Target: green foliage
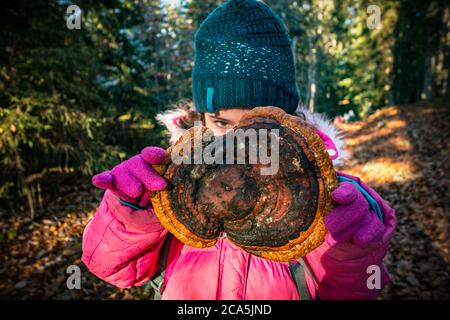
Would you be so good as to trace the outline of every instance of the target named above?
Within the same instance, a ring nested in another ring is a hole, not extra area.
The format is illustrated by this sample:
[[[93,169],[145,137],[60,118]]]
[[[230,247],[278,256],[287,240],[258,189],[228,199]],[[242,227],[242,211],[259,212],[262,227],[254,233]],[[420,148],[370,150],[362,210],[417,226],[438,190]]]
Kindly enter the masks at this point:
[[[65,11],[69,3],[48,1],[32,3],[20,0],[5,5],[6,18],[0,31],[0,46],[5,49],[0,52],[0,163],[2,167],[0,174],[0,204],[11,210],[28,210],[33,217],[35,206],[42,206],[42,194],[49,190],[55,173],[62,177],[68,175],[78,180],[109,168],[128,156],[140,151],[146,145],[166,145],[161,127],[156,127],[153,119],[155,114],[176,98],[171,89],[167,87],[163,66],[155,61],[164,46],[156,39],[161,30],[162,16],[159,12],[160,1],[110,1],[103,3],[82,0],[78,5],[83,9],[82,30],[67,30],[65,23]],[[149,32],[148,23],[154,27]]]
[[[5,199],[22,198],[27,195],[30,190],[30,185],[45,178],[47,173],[54,171],[62,173],[77,172],[88,176],[113,164],[118,159],[122,159],[126,156],[119,146],[104,145],[101,127],[105,124],[100,120],[78,110],[72,110],[56,99],[43,96],[37,97],[9,97],[9,106],[0,109],[0,164],[3,169],[0,174],[1,181],[7,181],[0,190],[0,197]]]
[[[448,76],[450,61],[450,48],[447,40],[449,33],[450,10],[443,0],[426,1],[398,0],[376,1],[358,0],[354,1],[346,0],[282,0],[272,1],[268,2],[284,19],[293,37],[295,47],[297,67],[297,77],[303,104],[313,110],[327,113],[331,116],[344,113],[352,109],[362,117],[379,108],[391,104],[446,97],[450,94]],[[380,25],[376,28],[369,28],[367,23],[372,13],[367,10],[370,5],[376,5],[380,10]]]

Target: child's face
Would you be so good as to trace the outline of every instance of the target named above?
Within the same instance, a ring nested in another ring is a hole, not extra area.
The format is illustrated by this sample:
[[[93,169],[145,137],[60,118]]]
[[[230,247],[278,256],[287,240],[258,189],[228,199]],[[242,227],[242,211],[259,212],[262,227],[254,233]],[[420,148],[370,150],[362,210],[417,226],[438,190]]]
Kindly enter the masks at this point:
[[[249,111],[249,109],[241,109],[235,108],[237,109],[229,109],[219,110],[214,113],[205,112],[205,126],[209,128],[209,129],[213,131],[214,135],[223,135],[233,127],[240,119],[243,115]]]

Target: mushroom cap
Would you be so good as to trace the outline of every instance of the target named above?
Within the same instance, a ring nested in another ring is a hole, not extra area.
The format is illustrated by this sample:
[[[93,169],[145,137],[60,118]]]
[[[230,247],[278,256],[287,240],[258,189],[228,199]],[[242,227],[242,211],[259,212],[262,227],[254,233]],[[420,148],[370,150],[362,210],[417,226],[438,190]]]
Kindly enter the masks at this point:
[[[331,160],[323,143],[313,127],[300,118],[288,114],[278,107],[257,107],[246,113],[227,135],[216,137],[205,127],[189,129],[168,151],[163,163],[154,168],[170,182],[165,190],[150,193],[155,212],[163,226],[185,244],[200,248],[212,246],[221,234],[225,234],[229,240],[254,255],[278,261],[290,261],[305,255],[323,243],[327,231],[323,221],[324,215],[334,207],[330,194],[338,184]],[[189,161],[174,161],[174,155]],[[199,159],[209,154],[211,160]],[[227,162],[227,156],[234,157],[232,162]]]

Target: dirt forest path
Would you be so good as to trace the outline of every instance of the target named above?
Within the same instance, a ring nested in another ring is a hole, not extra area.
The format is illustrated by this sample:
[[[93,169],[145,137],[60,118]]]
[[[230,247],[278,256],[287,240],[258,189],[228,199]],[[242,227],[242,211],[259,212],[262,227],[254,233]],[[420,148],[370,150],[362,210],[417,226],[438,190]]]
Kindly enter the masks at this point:
[[[450,230],[449,226],[450,214],[449,184],[450,176],[450,106],[433,106],[425,104],[383,108],[364,121],[338,125],[344,134],[350,159],[339,169],[358,176],[380,193],[397,211],[398,226],[386,262],[392,280],[379,299],[450,299]],[[148,288],[117,289],[93,277],[80,261],[82,233],[85,225],[93,215],[102,193],[87,184],[79,186],[66,185],[59,188],[59,197],[47,205],[47,209],[32,223],[25,215],[9,217],[4,212],[0,218],[1,237],[0,242],[0,298],[33,299],[149,299],[153,295]],[[81,290],[68,290],[66,285],[67,269],[71,265],[81,266]]]
[[[450,175],[450,106],[434,106],[423,104],[384,108],[370,116],[368,120],[347,124],[341,124],[350,157],[342,169],[347,172],[358,176],[381,194],[396,209],[397,219],[397,231],[391,245],[390,253],[385,260],[392,279],[391,283],[382,293],[381,299],[441,299],[450,299],[450,231],[449,227],[450,215],[450,199],[449,195]]]

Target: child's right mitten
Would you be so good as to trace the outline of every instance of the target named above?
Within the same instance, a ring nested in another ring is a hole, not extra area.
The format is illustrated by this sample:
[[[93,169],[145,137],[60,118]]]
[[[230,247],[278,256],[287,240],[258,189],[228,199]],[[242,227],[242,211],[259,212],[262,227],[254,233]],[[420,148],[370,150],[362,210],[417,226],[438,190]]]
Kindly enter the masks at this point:
[[[112,169],[96,175],[92,178],[93,185],[99,188],[112,191],[120,199],[132,204],[145,208],[151,204],[150,197],[150,191],[155,191],[164,189],[167,184],[164,178],[159,175],[151,166],[156,165],[161,163],[165,156],[165,150],[158,147],[145,147],[142,152],[119,164]]]

